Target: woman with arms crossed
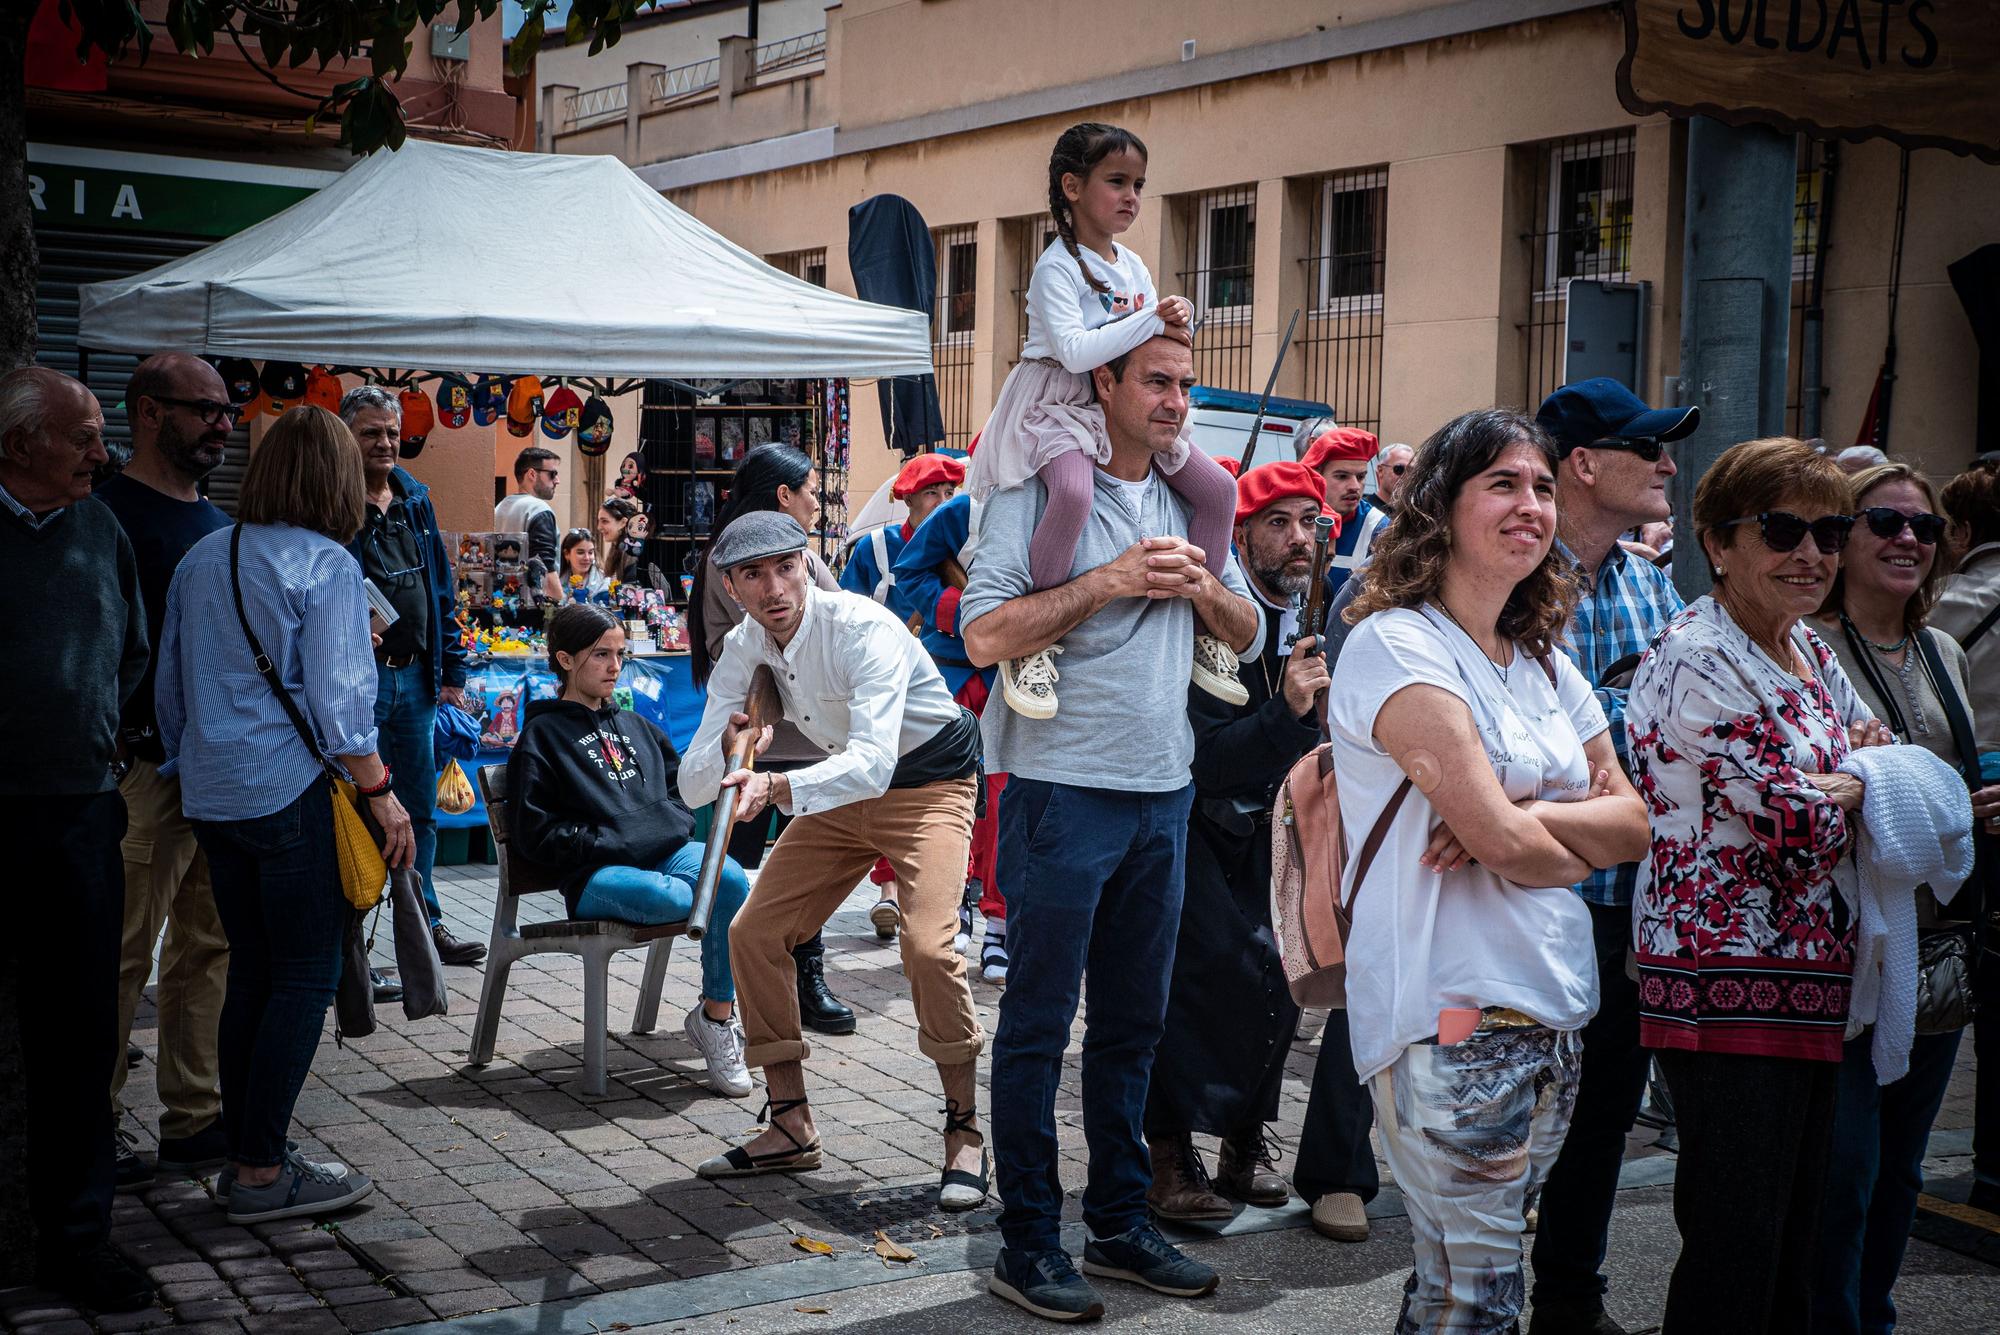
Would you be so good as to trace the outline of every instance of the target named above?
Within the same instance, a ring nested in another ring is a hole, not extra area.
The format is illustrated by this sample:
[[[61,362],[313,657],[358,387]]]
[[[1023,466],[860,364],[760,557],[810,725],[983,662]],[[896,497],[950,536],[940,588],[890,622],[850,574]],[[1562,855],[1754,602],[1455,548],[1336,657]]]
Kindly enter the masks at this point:
[[[1530,418],[1487,409],[1454,419],[1423,445],[1405,476],[1396,517],[1376,540],[1366,585],[1345,615],[1355,626],[1334,670],[1328,713],[1344,828],[1360,842],[1390,810],[1374,861],[1351,860],[1341,892],[1353,902],[1346,993],[1356,1071],[1370,1086],[1386,1158],[1407,1200],[1416,1249],[1399,1331],[1506,1330],[1517,1321],[1524,1296],[1521,1238],[1536,1185],[1558,1152],[1575,1095],[1581,1030],[1598,1003],[1589,914],[1571,887],[1592,870],[1640,857],[1646,842],[1645,812],[1618,766],[1604,716],[1583,676],[1551,645],[1576,596],[1565,559],[1555,552],[1554,446]]]

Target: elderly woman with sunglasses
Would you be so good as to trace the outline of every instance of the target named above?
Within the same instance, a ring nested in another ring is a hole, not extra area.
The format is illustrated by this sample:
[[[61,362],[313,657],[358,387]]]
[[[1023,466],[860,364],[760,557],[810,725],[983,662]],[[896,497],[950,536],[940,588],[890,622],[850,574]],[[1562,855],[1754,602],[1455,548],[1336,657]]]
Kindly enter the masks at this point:
[[[1938,547],[1946,529],[1929,482],[1907,465],[1888,462],[1856,474],[1849,484],[1857,522],[1818,625],[1864,704],[1904,742],[1922,747],[1968,775],[1977,819],[2000,813],[2000,786],[1981,786],[1964,651],[1955,640],[1925,625],[1946,572]],[[1848,1040],[1840,1071],[1832,1160],[1820,1222],[1818,1272],[1813,1297],[1814,1330],[1831,1334],[1894,1329],[1897,1314],[1891,1295],[1915,1213],[1928,1134],[1946,1093],[1960,1041],[1961,1025],[1921,1014],[1907,1074],[1879,1086],[1866,1032]],[[1976,894],[1955,896],[1948,915],[1928,885],[1914,886],[1919,939],[1929,945],[1967,938],[1980,907]]]
[[[1805,1330],[1810,1315],[1816,1230],[1827,1171],[1857,928],[1835,892],[1833,872],[1851,842],[1849,814],[1861,806],[1861,782],[1835,771],[1853,747],[1887,740],[1826,643],[1805,623],[1827,599],[1852,527],[1847,474],[1799,440],[1749,441],[1727,450],[1701,478],[1693,505],[1694,533],[1714,575],[1714,592],[1690,605],[1655,642],[1631,685],[1626,714],[1634,781],[1651,814],[1651,854],[1641,862],[1633,909],[1643,1045],[1651,1048],[1672,1092],[1681,1144],[1674,1201],[1682,1248],[1670,1285],[1663,1329],[1667,1334]]]

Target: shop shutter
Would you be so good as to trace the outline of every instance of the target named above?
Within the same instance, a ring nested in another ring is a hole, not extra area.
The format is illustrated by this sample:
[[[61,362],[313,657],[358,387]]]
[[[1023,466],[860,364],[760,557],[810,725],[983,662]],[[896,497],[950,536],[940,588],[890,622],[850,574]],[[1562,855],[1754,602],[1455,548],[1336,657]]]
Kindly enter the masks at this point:
[[[38,363],[75,377],[78,372],[78,288],[83,284],[130,276],[201,249],[214,239],[49,227],[36,229],[40,266],[37,289]],[[89,359],[87,383],[105,409],[105,440],[120,465],[130,455],[130,431],[121,405],[126,383],[140,358],[127,354],[93,352]],[[233,514],[249,455],[249,432],[240,425],[230,437],[222,464],[205,480],[204,491],[224,510]]]

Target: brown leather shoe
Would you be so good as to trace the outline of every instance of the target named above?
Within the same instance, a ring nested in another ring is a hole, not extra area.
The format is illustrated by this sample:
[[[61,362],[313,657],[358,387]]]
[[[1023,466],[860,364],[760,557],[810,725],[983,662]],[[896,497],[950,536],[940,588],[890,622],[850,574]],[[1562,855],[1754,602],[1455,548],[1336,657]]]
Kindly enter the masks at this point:
[[[1275,1169],[1275,1156],[1261,1125],[1252,1130],[1225,1138],[1221,1146],[1214,1184],[1222,1194],[1252,1205],[1270,1208],[1283,1206],[1290,1198],[1289,1184]]]
[[[1153,1182],[1147,1193],[1147,1202],[1153,1213],[1163,1219],[1182,1221],[1228,1220],[1235,1212],[1228,1201],[1214,1191],[1205,1168],[1189,1134],[1163,1137],[1150,1143]]]
[[[1369,1226],[1363,1202],[1357,1194],[1344,1192],[1325,1194],[1313,1203],[1311,1221],[1316,1232],[1335,1241],[1350,1243],[1366,1242],[1369,1235]]]

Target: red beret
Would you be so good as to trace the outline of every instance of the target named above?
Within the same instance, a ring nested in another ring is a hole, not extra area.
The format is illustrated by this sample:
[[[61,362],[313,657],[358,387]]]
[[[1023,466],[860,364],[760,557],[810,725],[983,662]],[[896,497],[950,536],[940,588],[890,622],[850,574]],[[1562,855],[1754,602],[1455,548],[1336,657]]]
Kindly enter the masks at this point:
[[[1333,460],[1369,461],[1380,451],[1378,437],[1372,433],[1354,427],[1334,427],[1322,433],[1314,439],[1302,461],[1309,468],[1317,470]]]
[[[1317,472],[1299,461],[1278,461],[1256,466],[1238,479],[1236,522],[1240,524],[1277,501],[1292,498],[1307,498],[1324,507],[1326,493],[1324,481]]]
[[[920,454],[904,465],[895,478],[891,490],[892,498],[900,500],[937,483],[962,484],[967,473],[963,461],[953,457],[934,453]]]
[[[1241,477],[1241,460],[1234,457],[1222,456],[1216,458],[1215,462],[1219,465],[1233,477]]]

